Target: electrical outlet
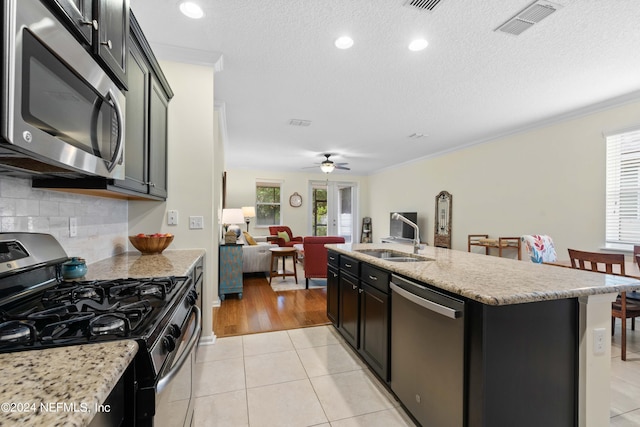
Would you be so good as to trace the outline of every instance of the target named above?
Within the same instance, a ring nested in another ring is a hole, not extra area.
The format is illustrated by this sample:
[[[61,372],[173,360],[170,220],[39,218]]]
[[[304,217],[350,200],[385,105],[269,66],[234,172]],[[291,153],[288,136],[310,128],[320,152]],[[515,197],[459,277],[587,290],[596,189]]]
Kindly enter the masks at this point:
[[[176,210],[169,210],[167,213],[167,224],[170,225],[178,225],[178,211]]]
[[[605,328],[597,328],[593,330],[593,351],[594,355],[601,355],[605,354],[606,342],[607,335]]]
[[[77,237],[77,218],[75,217],[70,217],[69,220],[69,236],[72,237]]]
[[[189,219],[189,228],[192,229],[203,229],[203,216],[190,216]]]

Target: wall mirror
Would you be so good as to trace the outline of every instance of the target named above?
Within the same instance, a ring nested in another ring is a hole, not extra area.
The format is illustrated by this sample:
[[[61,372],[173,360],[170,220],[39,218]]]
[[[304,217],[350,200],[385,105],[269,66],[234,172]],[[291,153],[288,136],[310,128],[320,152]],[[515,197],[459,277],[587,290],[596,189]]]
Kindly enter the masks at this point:
[[[452,207],[452,195],[446,191],[442,191],[436,196],[435,201],[434,232],[434,247],[451,248],[451,229]]]

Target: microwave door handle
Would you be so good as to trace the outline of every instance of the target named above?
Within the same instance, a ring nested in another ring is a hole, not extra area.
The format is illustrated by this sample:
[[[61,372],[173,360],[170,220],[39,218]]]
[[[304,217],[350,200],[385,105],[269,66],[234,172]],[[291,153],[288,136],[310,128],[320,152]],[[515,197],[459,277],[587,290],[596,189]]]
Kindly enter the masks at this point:
[[[113,162],[111,168],[115,167],[115,164],[121,163],[123,159],[124,139],[125,136],[124,131],[124,119],[121,108],[118,102],[116,97],[111,89],[108,89],[108,95],[110,100],[113,104],[114,109],[116,113],[118,124],[118,138],[116,148],[116,153],[113,158]]]
[[[194,348],[199,341],[202,329],[201,326],[201,310],[196,306],[192,306],[192,311],[195,315],[195,329],[184,350],[175,363],[163,377],[159,379],[156,388],[156,392],[159,394],[171,381],[177,374],[185,363],[189,358]]]

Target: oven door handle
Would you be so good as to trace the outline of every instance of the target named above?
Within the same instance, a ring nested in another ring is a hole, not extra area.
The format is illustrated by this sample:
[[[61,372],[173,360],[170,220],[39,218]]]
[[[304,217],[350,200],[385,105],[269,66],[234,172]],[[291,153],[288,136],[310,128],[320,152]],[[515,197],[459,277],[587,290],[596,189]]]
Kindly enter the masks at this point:
[[[189,358],[194,348],[197,344],[200,338],[202,328],[201,327],[201,310],[196,306],[192,306],[192,314],[195,314],[195,320],[196,324],[194,332],[187,344],[185,349],[179,357],[177,361],[163,377],[159,379],[156,387],[156,391],[159,395],[177,374]]]

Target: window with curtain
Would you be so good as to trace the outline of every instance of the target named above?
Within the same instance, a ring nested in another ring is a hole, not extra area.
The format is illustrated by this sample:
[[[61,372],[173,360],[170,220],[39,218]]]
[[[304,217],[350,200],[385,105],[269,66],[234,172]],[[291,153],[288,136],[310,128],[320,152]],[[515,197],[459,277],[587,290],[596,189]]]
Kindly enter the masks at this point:
[[[606,247],[614,249],[627,249],[632,250],[634,244],[640,244],[640,127],[606,136]]]
[[[281,191],[279,182],[256,182],[256,226],[260,226],[281,225]]]

